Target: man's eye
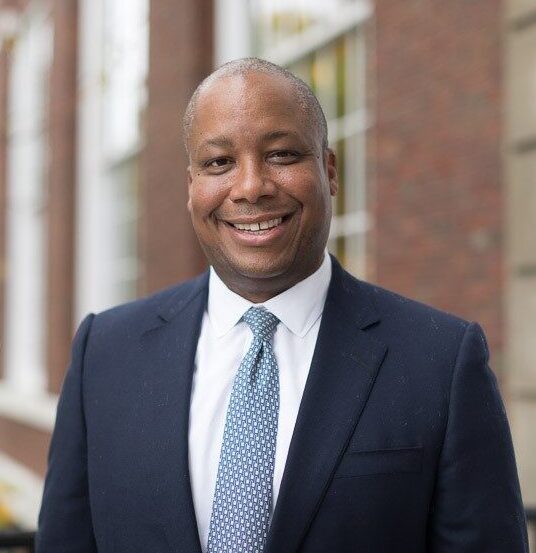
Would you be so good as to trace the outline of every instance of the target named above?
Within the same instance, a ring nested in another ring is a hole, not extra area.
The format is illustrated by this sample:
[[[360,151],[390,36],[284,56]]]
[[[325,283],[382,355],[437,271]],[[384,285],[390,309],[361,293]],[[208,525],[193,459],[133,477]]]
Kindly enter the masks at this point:
[[[209,173],[218,174],[222,173],[228,170],[232,163],[232,159],[225,157],[221,157],[219,158],[215,158],[208,160],[203,164],[205,168]]]
[[[295,151],[285,150],[280,151],[272,152],[268,157],[276,162],[283,163],[289,163],[294,161],[299,157],[299,153]]]
[[[231,162],[228,158],[217,158],[215,159],[209,160],[206,164],[207,167],[212,168],[220,168],[225,166]]]

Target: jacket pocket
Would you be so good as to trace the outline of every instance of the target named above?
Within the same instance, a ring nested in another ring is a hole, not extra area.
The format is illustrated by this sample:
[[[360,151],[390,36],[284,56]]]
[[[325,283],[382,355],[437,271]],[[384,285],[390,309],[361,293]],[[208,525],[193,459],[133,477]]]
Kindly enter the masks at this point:
[[[369,475],[405,473],[416,473],[421,472],[422,468],[423,449],[421,445],[413,447],[364,451],[347,452],[343,457],[334,476],[336,478],[344,478]]]

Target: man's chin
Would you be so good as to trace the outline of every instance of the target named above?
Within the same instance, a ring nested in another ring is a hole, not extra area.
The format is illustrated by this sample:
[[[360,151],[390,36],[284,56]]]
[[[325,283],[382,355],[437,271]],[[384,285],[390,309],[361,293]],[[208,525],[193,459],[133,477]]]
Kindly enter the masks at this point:
[[[243,263],[239,266],[235,266],[235,272],[242,277],[246,279],[250,279],[265,280],[279,277],[285,274],[287,268],[276,264],[266,263],[263,264],[259,263]]]
[[[225,272],[228,277],[233,278],[259,280],[276,279],[284,275],[291,270],[293,257],[287,252],[283,255],[265,255],[261,254],[247,255],[238,255],[233,258],[228,258]]]

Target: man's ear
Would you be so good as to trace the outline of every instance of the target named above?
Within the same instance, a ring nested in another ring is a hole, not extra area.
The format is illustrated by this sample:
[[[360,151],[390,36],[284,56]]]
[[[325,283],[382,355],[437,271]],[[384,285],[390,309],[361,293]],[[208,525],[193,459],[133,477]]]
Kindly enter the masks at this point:
[[[191,192],[193,180],[192,177],[192,169],[190,165],[187,168],[187,175],[188,195],[187,210],[191,213],[192,208],[191,207]]]
[[[336,164],[336,155],[334,151],[330,148],[326,148],[325,153],[325,157],[326,169],[329,182],[330,189],[330,193],[333,197],[337,194],[338,188],[338,174]]]

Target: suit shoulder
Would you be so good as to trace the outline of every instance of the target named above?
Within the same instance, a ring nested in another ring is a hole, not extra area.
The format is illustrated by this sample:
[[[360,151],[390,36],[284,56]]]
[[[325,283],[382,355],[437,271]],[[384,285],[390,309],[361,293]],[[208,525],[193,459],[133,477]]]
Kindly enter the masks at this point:
[[[392,357],[397,360],[398,367],[411,373],[417,371],[415,378],[426,379],[434,386],[443,382],[443,390],[449,389],[453,371],[465,338],[472,323],[455,315],[375,285],[360,282],[359,286],[366,291],[376,307],[381,323],[370,329],[371,334],[389,347]]]
[[[146,324],[151,317],[171,315],[182,305],[186,304],[204,290],[207,280],[207,272],[192,279],[166,288],[144,297],[133,300],[110,308],[98,313],[95,318],[95,322],[101,331],[125,325],[132,328],[140,324]]]
[[[342,292],[341,297],[346,308],[362,313],[360,322],[367,325],[374,324],[378,334],[386,334],[399,337],[403,340],[419,339],[424,336],[448,338],[448,334],[459,341],[471,323],[463,318],[402,295],[375,284],[358,279],[343,269],[334,257],[333,261],[332,286]],[[376,325],[380,320],[382,324]]]

